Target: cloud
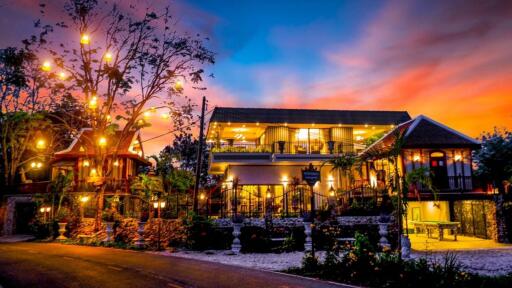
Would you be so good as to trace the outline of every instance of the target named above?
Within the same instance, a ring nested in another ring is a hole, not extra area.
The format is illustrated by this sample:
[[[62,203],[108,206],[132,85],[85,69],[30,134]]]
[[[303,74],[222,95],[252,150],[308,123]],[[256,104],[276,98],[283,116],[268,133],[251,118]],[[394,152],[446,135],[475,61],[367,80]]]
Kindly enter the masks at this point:
[[[379,109],[408,110],[412,115],[425,114],[473,136],[478,136],[482,130],[491,130],[494,125],[512,127],[512,30],[512,1],[466,1],[414,2],[394,1],[389,3],[369,22],[365,24],[357,40],[348,45],[344,43],[325,48],[320,52],[324,55],[326,71],[308,83],[282,82],[282,87],[275,88],[280,94],[273,96],[281,101],[266,102],[273,106],[302,107],[333,109]]]

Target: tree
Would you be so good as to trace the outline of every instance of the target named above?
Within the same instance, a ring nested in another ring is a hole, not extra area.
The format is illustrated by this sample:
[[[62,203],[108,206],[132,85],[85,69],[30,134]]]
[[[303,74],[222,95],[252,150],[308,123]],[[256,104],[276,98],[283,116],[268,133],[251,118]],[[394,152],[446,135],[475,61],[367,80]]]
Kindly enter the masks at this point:
[[[510,202],[506,204],[506,198],[511,196],[506,194],[505,183],[512,180],[512,132],[505,130],[500,130],[496,129],[492,132],[484,133],[481,138],[482,146],[480,150],[474,152],[473,159],[477,166],[475,173],[488,183],[490,183],[499,191],[495,198],[496,212],[496,219],[498,231],[498,241],[504,243],[510,242],[512,237],[510,230],[512,226],[510,220],[510,209],[505,209],[510,206]]]
[[[510,180],[512,177],[512,132],[505,130],[500,130],[496,129],[492,132],[486,132],[480,138],[482,145],[481,149],[474,152],[473,159],[477,166],[475,173],[476,175],[481,177],[486,181],[491,183],[497,188],[499,193],[503,194],[505,192],[504,181]]]
[[[360,163],[356,154],[350,153],[342,154],[336,157],[330,159],[324,162],[322,166],[328,164],[332,166],[331,171],[337,171],[338,173],[340,186],[343,188],[343,184],[342,179],[347,177],[347,183],[345,183],[345,189],[350,189],[354,181],[354,176],[352,170],[355,166],[359,166]]]
[[[94,139],[88,139],[93,150],[91,154],[95,155],[91,165],[97,172],[96,182],[97,202],[96,229],[100,228],[106,184],[112,172],[111,166],[106,165],[109,158],[116,158],[119,146],[132,132],[150,126],[147,116],[155,113],[157,109],[167,109],[175,127],[185,123],[191,111],[190,101],[179,102],[178,98],[183,95],[183,83],[189,81],[193,89],[205,89],[198,86],[202,79],[204,64],[214,64],[214,54],[203,45],[204,39],[197,35],[193,36],[179,31],[168,7],[156,12],[148,7],[139,7],[135,4],[127,5],[124,11],[114,4],[92,0],[69,0],[64,6],[69,23],[59,22],[55,26],[60,29],[72,29],[77,36],[77,41],[50,45],[48,50],[56,67],[67,76],[66,89],[78,94],[82,104],[89,116]],[[153,107],[149,106],[157,100],[164,101],[161,106]],[[110,139],[117,129],[121,135],[114,140]],[[107,153],[106,142],[113,153]]]
[[[194,173],[197,163],[198,143],[198,139],[194,138],[191,133],[180,133],[175,136],[171,145],[166,146],[160,153],[159,156],[160,160],[157,165],[157,169],[164,171],[164,170],[168,171],[174,168],[191,172]],[[200,178],[200,183],[203,187],[215,185],[216,181],[208,174],[208,164],[209,154],[207,145],[203,145],[203,153]]]

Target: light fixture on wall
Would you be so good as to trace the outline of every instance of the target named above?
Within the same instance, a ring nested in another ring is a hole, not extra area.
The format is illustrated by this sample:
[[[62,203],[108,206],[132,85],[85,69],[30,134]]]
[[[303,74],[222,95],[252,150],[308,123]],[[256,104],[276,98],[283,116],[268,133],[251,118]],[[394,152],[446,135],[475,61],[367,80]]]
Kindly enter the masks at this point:
[[[454,156],[454,160],[457,161],[461,161],[462,160],[462,156],[459,152],[459,154],[457,154]]]
[[[413,159],[414,162],[419,162],[421,159],[420,155],[418,154],[414,154]]]

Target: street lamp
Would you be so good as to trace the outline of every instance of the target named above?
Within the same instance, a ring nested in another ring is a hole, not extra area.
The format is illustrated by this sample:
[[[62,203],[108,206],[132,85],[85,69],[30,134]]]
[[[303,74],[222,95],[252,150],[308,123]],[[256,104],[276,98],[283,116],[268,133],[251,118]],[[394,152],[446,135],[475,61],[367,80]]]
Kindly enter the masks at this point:
[[[98,145],[101,147],[105,147],[107,143],[107,139],[105,137],[101,136],[98,141]]]
[[[156,210],[157,208],[158,227],[157,236],[158,234],[157,250],[160,250],[161,234],[161,209],[165,208],[166,204],[166,202],[164,201],[160,201],[156,200],[158,201],[153,202],[153,206]]]
[[[39,211],[43,214],[43,222],[46,222],[47,220],[47,214],[48,216],[48,220],[50,215],[51,214],[49,214],[51,210],[51,207],[47,206],[42,206]]]

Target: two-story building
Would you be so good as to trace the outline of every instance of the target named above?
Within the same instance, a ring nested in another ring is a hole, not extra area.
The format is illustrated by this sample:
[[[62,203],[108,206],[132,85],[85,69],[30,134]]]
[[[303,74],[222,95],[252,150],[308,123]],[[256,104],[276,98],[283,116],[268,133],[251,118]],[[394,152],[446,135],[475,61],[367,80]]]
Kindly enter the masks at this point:
[[[384,157],[377,155],[384,155],[400,137],[400,152],[398,156],[398,165],[399,175],[405,180],[409,174],[419,171],[428,173],[431,184],[428,188],[425,183],[413,183],[408,186],[406,227],[411,228],[415,227],[414,223],[421,222],[444,223],[451,222],[460,223],[459,233],[486,238],[496,238],[495,225],[495,205],[491,200],[494,193],[474,177],[472,155],[473,150],[480,149],[480,143],[476,140],[446,126],[426,116],[421,115],[413,119],[401,124],[363,151],[362,156],[370,156],[371,160],[367,162],[372,178],[378,176],[373,182],[377,185],[383,180],[394,176],[395,166]]]
[[[310,163],[321,170],[321,178],[314,188],[316,207],[322,207],[328,203],[330,193],[341,186],[343,181],[329,165],[324,165],[325,161],[343,153],[358,153],[364,150],[368,139],[384,133],[401,123],[410,120],[409,113],[401,111],[358,111],[336,110],[280,109],[250,108],[232,108],[216,107],[208,125],[207,140],[211,147],[210,174],[224,174],[224,204],[222,214],[227,215],[234,212],[252,216],[262,216],[270,205],[273,214],[288,215],[299,215],[310,210],[310,189],[301,182],[301,170]],[[358,178],[363,181],[368,178],[365,171]]]

